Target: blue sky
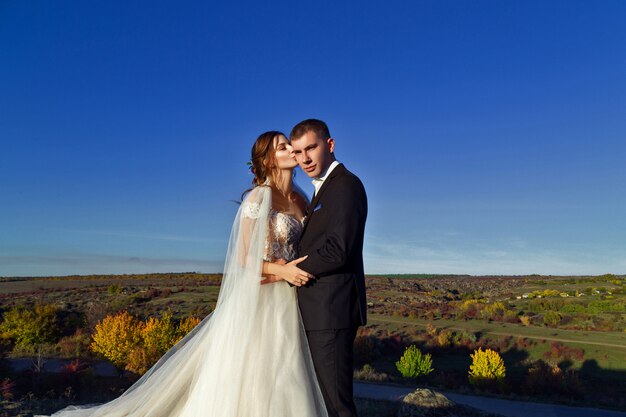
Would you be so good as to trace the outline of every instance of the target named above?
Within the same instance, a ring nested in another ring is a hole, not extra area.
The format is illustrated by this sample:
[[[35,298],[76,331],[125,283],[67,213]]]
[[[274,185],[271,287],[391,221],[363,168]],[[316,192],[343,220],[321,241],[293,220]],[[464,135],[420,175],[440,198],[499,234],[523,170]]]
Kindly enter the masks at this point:
[[[317,2],[97,1],[33,2],[0,0],[0,276],[12,276],[221,270],[231,223],[237,207],[233,202],[252,180],[246,166],[252,141],[264,130],[288,130],[301,119],[314,117],[326,120],[336,141],[336,156],[364,181],[370,202],[364,253],[367,273],[563,274],[626,273],[626,7],[624,1],[457,1]],[[299,171],[296,182],[313,191],[305,175]]]

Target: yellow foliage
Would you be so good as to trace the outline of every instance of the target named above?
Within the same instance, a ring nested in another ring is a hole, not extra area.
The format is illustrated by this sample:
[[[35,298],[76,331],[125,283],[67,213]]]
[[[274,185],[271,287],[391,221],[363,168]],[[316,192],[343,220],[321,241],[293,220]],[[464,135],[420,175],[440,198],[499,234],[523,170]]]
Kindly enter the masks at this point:
[[[114,316],[107,316],[100,322],[96,326],[91,345],[91,349],[95,352],[100,354],[110,361],[117,367],[122,369],[128,361],[128,357],[132,349],[138,345],[141,339],[141,331],[143,323],[125,311]]]
[[[470,299],[463,301],[460,306],[460,310],[462,311],[466,311],[472,308],[477,308],[483,303],[481,303],[477,300],[473,299]]]
[[[452,335],[449,331],[445,329],[441,331],[437,337],[437,342],[440,347],[444,348],[449,346],[451,342],[451,339]]]
[[[178,337],[176,341],[177,343],[181,339],[198,325],[202,321],[196,317],[191,316],[182,320],[179,324],[177,331],[177,335]]]
[[[485,305],[481,313],[482,317],[487,319],[489,318],[493,318],[497,316],[503,316],[507,310],[502,302],[493,302],[495,303]]]
[[[100,323],[96,327],[91,346],[93,351],[99,353],[119,368],[140,374],[144,374],[162,356],[201,321],[195,317],[184,318],[177,327],[172,320],[172,314],[169,310],[160,318],[150,317],[145,323],[131,316],[127,311],[114,316],[108,316]]]
[[[176,328],[172,322],[172,314],[169,309],[160,319],[150,317],[146,322],[141,331],[142,347],[146,349],[149,352],[159,353],[161,355],[165,353],[178,340],[176,332]]]
[[[524,326],[528,326],[531,325],[531,317],[527,315],[523,315],[519,317],[519,318],[521,322]]]
[[[146,373],[150,367],[152,361],[147,352],[146,349],[140,347],[136,347],[129,352],[128,361],[125,366],[125,369],[129,371],[137,374],[142,375]]]
[[[472,361],[469,372],[469,382],[473,385],[480,386],[495,382],[503,382],[505,377],[506,371],[504,363],[499,353],[490,349],[483,350],[480,348],[470,355]]]

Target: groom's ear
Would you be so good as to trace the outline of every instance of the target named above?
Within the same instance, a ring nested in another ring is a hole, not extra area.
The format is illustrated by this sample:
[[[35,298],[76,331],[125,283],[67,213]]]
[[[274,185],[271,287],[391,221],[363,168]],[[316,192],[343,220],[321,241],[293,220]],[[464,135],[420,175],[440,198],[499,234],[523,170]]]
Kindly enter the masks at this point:
[[[333,138],[328,138],[326,141],[328,145],[330,153],[334,153],[335,142]]]

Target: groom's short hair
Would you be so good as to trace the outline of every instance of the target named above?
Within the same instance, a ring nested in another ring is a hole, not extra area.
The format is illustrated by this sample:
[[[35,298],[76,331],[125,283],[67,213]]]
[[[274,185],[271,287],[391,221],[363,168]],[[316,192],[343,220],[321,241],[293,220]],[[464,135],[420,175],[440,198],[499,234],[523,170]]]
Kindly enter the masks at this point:
[[[294,126],[290,133],[290,140],[298,139],[304,135],[309,132],[314,132],[317,136],[323,140],[328,140],[331,136],[328,127],[325,122],[317,119],[308,119],[301,122]]]

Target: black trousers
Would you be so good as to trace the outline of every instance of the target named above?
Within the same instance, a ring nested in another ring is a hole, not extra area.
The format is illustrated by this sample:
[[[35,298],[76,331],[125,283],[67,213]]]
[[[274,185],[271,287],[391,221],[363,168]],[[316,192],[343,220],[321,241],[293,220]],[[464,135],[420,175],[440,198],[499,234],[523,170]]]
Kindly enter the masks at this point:
[[[356,417],[357,413],[353,398],[353,348],[357,327],[344,329],[307,331],[306,332],[317,377],[325,402],[329,417]]]

